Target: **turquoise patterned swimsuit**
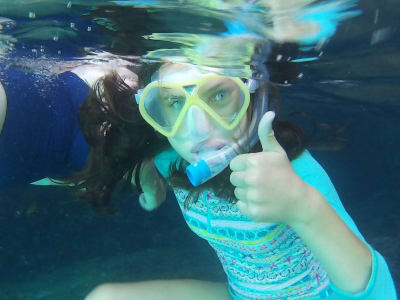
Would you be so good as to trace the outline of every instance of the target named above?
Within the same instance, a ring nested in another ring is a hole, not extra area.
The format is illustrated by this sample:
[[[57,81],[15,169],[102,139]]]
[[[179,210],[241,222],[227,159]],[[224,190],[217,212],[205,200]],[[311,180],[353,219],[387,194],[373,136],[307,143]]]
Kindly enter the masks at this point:
[[[315,295],[328,295],[329,281],[325,272],[302,241],[288,225],[282,224],[254,223],[239,212],[236,206],[218,198],[210,192],[205,192],[196,203],[191,205],[189,210],[184,211],[184,201],[188,191],[175,190],[175,194],[185,219],[190,228],[198,235],[207,240],[216,252],[228,277],[229,288],[233,296],[238,299],[282,299],[282,296],[296,295],[296,299],[309,299]],[[268,297],[262,296],[268,293]]]
[[[206,240],[214,248],[227,276],[229,292],[234,300],[262,299],[376,299],[369,296],[374,288],[376,280],[376,272],[373,273],[366,290],[355,298],[342,292],[331,284],[326,273],[312,253],[290,226],[282,223],[255,223],[240,213],[235,205],[217,197],[211,192],[204,191],[196,203],[192,204],[188,210],[184,210],[184,201],[189,191],[179,189],[173,189],[187,224],[197,235]],[[354,223],[344,209],[336,192],[328,176],[322,168],[313,158],[309,152],[305,151],[301,156],[291,163],[295,170],[302,179],[319,190],[352,230],[362,238]],[[382,276],[386,276],[385,284],[390,297],[379,299],[396,300],[393,284],[384,259],[378,253],[371,249],[374,254],[375,270],[378,258],[382,269]],[[177,158],[176,152],[170,151],[158,155],[155,159],[155,164],[162,175],[166,176],[168,165]]]

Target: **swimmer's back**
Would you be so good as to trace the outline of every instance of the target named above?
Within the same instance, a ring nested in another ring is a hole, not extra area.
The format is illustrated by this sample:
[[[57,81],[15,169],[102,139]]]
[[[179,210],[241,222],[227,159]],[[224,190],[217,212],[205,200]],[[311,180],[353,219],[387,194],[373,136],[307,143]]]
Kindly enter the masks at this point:
[[[89,92],[89,88],[83,80],[71,72],[66,72],[58,75],[46,76],[27,72],[14,68],[9,68],[0,73],[0,77],[7,99],[7,113],[0,136],[0,189],[12,186],[27,184],[45,177],[60,178],[70,176],[71,173],[79,170],[84,166],[89,148],[80,131],[77,118],[77,113],[80,105],[86,98]]]
[[[65,178],[84,168],[89,150],[89,146],[86,142],[80,129],[77,118],[79,107],[88,96],[90,87],[101,77],[112,71],[118,72],[128,85],[135,86],[138,78],[135,73],[123,67],[112,69],[108,67],[90,66],[83,66],[57,75],[45,76],[13,68],[4,69],[0,64],[0,80],[3,84],[4,92],[0,115],[0,124],[3,128],[0,137],[0,188],[26,184],[40,180],[47,177],[54,178]],[[2,108],[5,104],[7,94],[7,118],[5,118],[5,112]]]

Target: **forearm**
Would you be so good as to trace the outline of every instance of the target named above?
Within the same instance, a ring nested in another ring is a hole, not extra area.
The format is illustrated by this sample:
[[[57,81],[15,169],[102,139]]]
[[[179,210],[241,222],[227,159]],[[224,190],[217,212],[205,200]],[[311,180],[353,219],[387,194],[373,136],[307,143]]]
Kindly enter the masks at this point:
[[[310,186],[307,201],[307,217],[303,221],[290,224],[292,227],[314,254],[327,272],[329,277],[333,284],[344,291],[351,293],[356,293],[361,291],[366,287],[370,275],[372,262],[370,250],[348,227],[319,192]]]

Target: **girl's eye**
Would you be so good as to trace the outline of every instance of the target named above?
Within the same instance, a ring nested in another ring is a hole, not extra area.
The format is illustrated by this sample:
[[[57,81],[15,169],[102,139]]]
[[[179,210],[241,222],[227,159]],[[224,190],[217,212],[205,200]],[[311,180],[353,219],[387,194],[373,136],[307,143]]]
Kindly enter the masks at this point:
[[[178,110],[181,109],[184,104],[184,99],[182,97],[170,96],[172,97],[168,97],[167,101],[168,105],[169,106],[173,108]]]
[[[221,90],[217,92],[213,95],[214,96],[209,98],[211,98],[210,100],[214,102],[219,102],[223,101],[226,97],[227,93],[225,92],[227,91]]]

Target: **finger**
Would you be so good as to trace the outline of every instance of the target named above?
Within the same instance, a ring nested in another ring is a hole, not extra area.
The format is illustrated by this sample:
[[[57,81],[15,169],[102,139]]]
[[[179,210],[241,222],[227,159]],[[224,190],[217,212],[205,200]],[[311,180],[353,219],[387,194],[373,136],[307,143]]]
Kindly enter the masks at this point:
[[[241,201],[238,201],[237,200],[236,205],[241,213],[246,216],[248,216],[248,206],[246,202]]]
[[[280,145],[276,139],[272,128],[272,123],[275,117],[275,113],[273,111],[269,111],[264,114],[264,115],[260,121],[258,128],[258,135],[264,152],[284,152],[283,148]]]
[[[247,202],[247,189],[239,188],[235,188],[234,190],[234,194],[235,196],[238,200]]]
[[[249,154],[241,154],[237,156],[230,162],[230,169],[233,171],[244,171],[247,169],[248,165],[249,161],[248,163]]]
[[[230,176],[230,182],[236,187],[242,188],[247,186],[246,177],[245,179],[246,174],[247,173],[242,171],[240,172],[232,172]]]

